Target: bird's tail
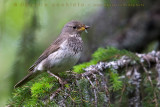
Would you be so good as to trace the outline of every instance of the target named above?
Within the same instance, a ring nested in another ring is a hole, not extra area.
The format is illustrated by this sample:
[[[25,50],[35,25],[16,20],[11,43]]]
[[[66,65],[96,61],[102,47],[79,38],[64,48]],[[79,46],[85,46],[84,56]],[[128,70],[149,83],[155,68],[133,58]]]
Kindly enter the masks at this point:
[[[38,73],[34,72],[31,71],[31,72],[20,81],[13,87],[15,88],[19,87],[23,85],[34,78],[35,77],[36,77]]]

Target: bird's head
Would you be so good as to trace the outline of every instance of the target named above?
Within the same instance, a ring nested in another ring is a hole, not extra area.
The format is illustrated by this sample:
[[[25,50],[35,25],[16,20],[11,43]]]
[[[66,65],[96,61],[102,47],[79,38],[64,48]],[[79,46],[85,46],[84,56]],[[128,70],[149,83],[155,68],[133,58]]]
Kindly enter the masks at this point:
[[[90,27],[86,25],[85,25],[78,21],[71,21],[67,23],[64,27],[62,31],[63,32],[71,34],[80,34],[84,31],[85,31]]]

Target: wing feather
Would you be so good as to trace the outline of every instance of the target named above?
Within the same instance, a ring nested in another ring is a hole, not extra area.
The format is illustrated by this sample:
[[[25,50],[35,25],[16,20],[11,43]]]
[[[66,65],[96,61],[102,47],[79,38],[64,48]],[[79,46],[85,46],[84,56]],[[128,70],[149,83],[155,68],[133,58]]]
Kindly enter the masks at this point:
[[[64,42],[66,39],[65,37],[59,36],[61,37],[57,38],[57,40],[56,40],[45,50],[34,64],[29,68],[29,72],[34,70],[34,69],[40,62],[46,58],[52,53],[56,51],[60,48],[60,44]]]

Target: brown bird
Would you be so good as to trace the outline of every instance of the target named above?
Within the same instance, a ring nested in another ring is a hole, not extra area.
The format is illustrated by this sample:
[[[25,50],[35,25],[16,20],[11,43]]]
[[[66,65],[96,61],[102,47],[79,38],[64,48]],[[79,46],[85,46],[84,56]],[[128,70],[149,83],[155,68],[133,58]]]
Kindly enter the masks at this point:
[[[68,22],[63,28],[58,38],[46,49],[38,59],[29,69],[29,74],[26,76],[20,81],[15,85],[15,88],[19,87],[23,85],[27,82],[34,78],[43,72],[47,72],[52,75],[53,75],[58,79],[60,80],[61,79],[57,76],[53,74],[61,72],[68,70],[76,64],[79,59],[80,58],[83,47],[83,42],[81,37],[81,33],[90,27],[86,25],[85,25],[78,21],[70,21],[72,22]]]

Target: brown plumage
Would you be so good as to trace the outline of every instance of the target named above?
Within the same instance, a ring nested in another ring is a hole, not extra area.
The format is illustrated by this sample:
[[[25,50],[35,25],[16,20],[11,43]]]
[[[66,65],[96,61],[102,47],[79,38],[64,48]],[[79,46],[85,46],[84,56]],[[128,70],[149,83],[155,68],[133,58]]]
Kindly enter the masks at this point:
[[[56,51],[60,48],[59,45],[66,39],[61,37],[63,36],[60,37],[56,39],[58,40],[54,40],[56,41],[52,43],[42,54],[34,64],[29,68],[29,72],[31,72],[37,64],[39,64],[42,60],[46,58],[52,53]]]
[[[38,59],[29,69],[29,74],[26,76],[20,81],[15,85],[15,88],[19,87],[23,85],[27,82],[31,80],[44,71],[48,71],[53,73],[57,73],[62,72],[68,70],[77,62],[80,57],[82,50],[82,44],[81,33],[88,28],[90,27],[88,26],[87,26],[78,21],[72,21],[68,23],[67,23],[62,30],[62,31],[58,38],[46,49]]]

